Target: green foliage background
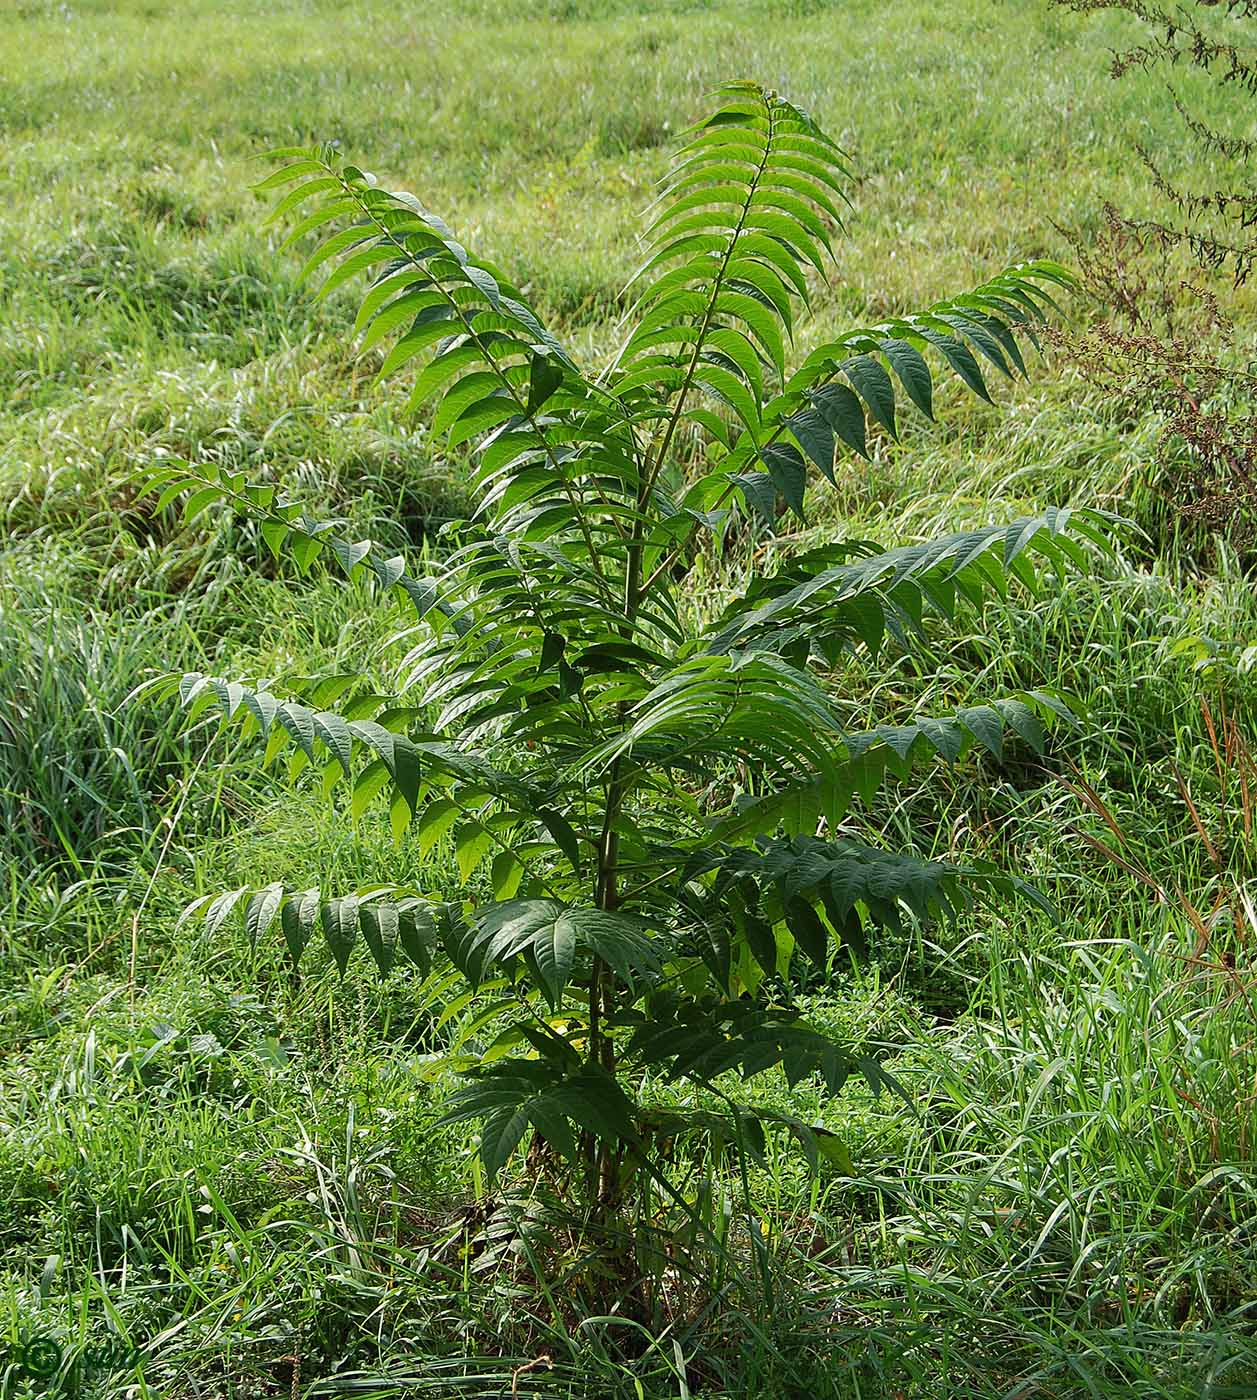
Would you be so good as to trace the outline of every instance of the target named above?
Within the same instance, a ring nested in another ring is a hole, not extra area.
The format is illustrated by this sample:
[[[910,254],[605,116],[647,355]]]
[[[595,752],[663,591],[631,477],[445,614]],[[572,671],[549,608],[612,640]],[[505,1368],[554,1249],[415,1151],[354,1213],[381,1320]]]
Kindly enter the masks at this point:
[[[1051,221],[1087,226],[1107,195],[1135,214],[1156,201],[1131,155],[1132,139],[1177,141],[1177,121],[1156,84],[1108,83],[1103,50],[1115,29],[1019,3],[943,4],[471,5],[19,4],[0,31],[0,136],[7,152],[0,220],[0,824],[6,899],[0,945],[0,1225],[7,1326],[91,1341],[111,1325],[147,1348],[149,1384],[173,1394],[261,1393],[288,1382],[299,1351],[305,1384],[340,1371],[483,1394],[542,1353],[555,1362],[520,1374],[520,1392],[677,1395],[683,1382],[716,1393],[1000,1395],[1032,1381],[1049,1394],[1242,1395],[1253,1382],[1252,1016],[1230,980],[1187,975],[1196,930],[1080,838],[1114,839],[1102,821],[1039,768],[955,773],[913,800],[892,790],[876,814],[925,855],[985,856],[1038,877],[1066,912],[1064,932],[1030,918],[905,935],[811,1013],[839,1033],[911,1044],[899,1065],[920,1112],[858,1096],[831,1109],[770,1086],[765,1097],[843,1135],[856,1175],[813,1182],[783,1157],[752,1182],[760,1229],[784,1288],[774,1321],[729,1343],[677,1310],[677,1345],[630,1347],[614,1324],[581,1323],[579,1273],[560,1305],[530,1284],[527,1254],[474,1243],[484,1211],[463,1198],[469,1137],[432,1129],[443,1105],[414,1071],[446,1009],[406,985],[315,970],[294,993],[272,953],[174,924],[189,897],[259,876],[298,882],[316,862],[343,889],[391,876],[387,823],[355,833],[316,800],[279,809],[230,739],[187,738],[176,715],[121,704],[146,668],[330,671],[386,635],[331,581],[297,592],[266,573],[264,546],[239,527],[152,521],[127,481],[158,448],[251,471],[267,463],[331,510],[353,499],[364,531],[401,512],[412,543],[462,507],[465,463],[435,456],[352,352],[350,297],[314,306],[262,235],[252,156],[277,144],[333,138],[439,210],[563,328],[591,323],[589,350],[610,343],[612,299],[638,256],[631,238],[672,134],[702,110],[704,91],[732,73],[778,82],[854,152],[864,176],[852,232],[810,335],[911,308],[1017,260],[1065,251]],[[1090,704],[1088,727],[1051,754],[1053,772],[1074,759],[1117,817],[1136,862],[1207,910],[1222,885],[1174,783],[1180,770],[1237,881],[1253,874],[1235,783],[1220,786],[1197,705],[1205,693],[1255,730],[1252,679],[1225,664],[1257,636],[1253,591],[1227,560],[1200,576],[1169,542],[1035,606],[994,607],[926,667],[880,679],[895,704],[964,703],[968,693],[1061,685]],[[1000,392],[997,410],[954,396],[826,493],[790,551],[850,533],[891,541],[1097,500],[1152,524],[1142,471],[1156,425],[1116,414],[1057,363]],[[700,578],[713,599],[740,579],[735,561]],[[1252,291],[1228,302],[1251,344]]]

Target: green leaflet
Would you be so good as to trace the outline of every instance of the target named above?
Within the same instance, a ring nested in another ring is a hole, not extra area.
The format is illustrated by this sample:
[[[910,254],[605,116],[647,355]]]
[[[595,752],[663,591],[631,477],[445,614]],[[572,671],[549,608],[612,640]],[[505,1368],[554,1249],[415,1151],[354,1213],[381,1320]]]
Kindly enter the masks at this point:
[[[473,944],[491,961],[507,965],[523,954],[533,961],[543,991],[553,1008],[559,1005],[581,948],[603,959],[626,983],[661,966],[659,955],[640,917],[595,909],[569,907],[554,899],[525,898],[503,900],[477,912],[474,922]]]
[[[304,951],[313,934],[319,910],[319,890],[315,888],[287,897],[281,912],[282,930],[294,967],[299,965]]]
[[[576,1143],[571,1124],[612,1145],[634,1139],[634,1110],[618,1082],[593,1065],[572,1073],[557,1065],[534,1061],[493,1066],[475,1076],[471,1083],[452,1097],[445,1121],[453,1123],[475,1118],[481,1121],[480,1154],[488,1177],[494,1180],[529,1128],[537,1130],[563,1157],[575,1157]]]
[[[455,832],[455,852],[461,883],[466,884],[475,870],[493,848],[493,838],[491,833],[477,822],[467,822]]]
[[[320,911],[320,921],[326,942],[340,972],[343,977],[359,929],[358,902],[355,896],[343,896],[324,904]]]
[[[251,947],[256,948],[259,942],[269,931],[279,910],[284,894],[283,884],[271,884],[250,898],[245,908],[245,921],[246,931]]]
[[[382,975],[387,976],[393,965],[400,935],[400,918],[397,906],[384,902],[362,904],[359,908],[359,919],[362,935]]]

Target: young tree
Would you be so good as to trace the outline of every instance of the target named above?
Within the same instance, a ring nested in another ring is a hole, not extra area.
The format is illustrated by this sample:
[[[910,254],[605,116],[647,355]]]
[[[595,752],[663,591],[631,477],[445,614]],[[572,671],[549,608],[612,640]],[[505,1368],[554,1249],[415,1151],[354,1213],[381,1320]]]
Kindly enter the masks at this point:
[[[834,1042],[798,1014],[790,983],[804,962],[824,974],[872,926],[950,915],[977,894],[1010,895],[1023,887],[1011,876],[870,846],[840,833],[847,806],[921,759],[957,760],[974,744],[999,758],[1009,733],[1033,745],[1061,702],[1042,692],[1003,697],[944,716],[893,718],[866,733],[845,726],[833,691],[846,653],[912,646],[925,620],[1015,580],[1033,589],[1039,567],[1087,566],[1079,540],[1105,544],[1099,513],[1061,510],[889,550],[845,541],[800,554],[729,599],[713,622],[695,626],[684,602],[695,552],[737,513],[773,525],[781,504],[801,518],[812,468],[832,482],[847,452],[866,451],[866,413],[894,435],[901,394],[928,416],[938,366],[985,399],[982,361],[1011,376],[1065,273],[1050,262],[1025,263],[950,301],[841,334],[792,364],[791,336],[840,223],[850,177],[845,156],[805,112],[755,83],[722,88],[716,110],[688,133],[659,194],[621,345],[605,367],[583,368],[498,269],[475,257],[411,194],[391,192],[328,147],[287,151],[263,189],[290,186],[275,215],[301,217],[289,242],[327,231],[304,272],[327,271],[323,296],[365,272],[372,278],[356,324],[365,350],[387,342],[382,378],[419,364],[409,405],[432,405],[431,435],[473,448],[474,514],[452,531],[438,570],[418,576],[403,558],[309,517],[275,488],[214,466],[165,461],[151,475],[163,507],[186,493],[189,516],[219,501],[258,518],[270,549],[306,570],[322,555],[415,613],[394,695],[360,694],[356,674],[280,689],[187,675],[178,690],[195,714],[212,703],[302,765],[317,765],[329,792],[346,785],[355,817],[379,794],[388,798],[399,840],[410,826],[421,859],[449,832],[463,882],[480,881],[475,901],[421,885],[333,897],[322,889],[244,888],[200,902],[212,927],[238,906],[255,940],[279,922],[295,963],[319,929],[342,972],[359,938],[386,974],[400,952],[426,973],[442,954],[483,997],[479,1049],[451,1115],[481,1120],[480,1155],[492,1176],[529,1133],[586,1167],[590,1197],[611,1204],[630,1172],[651,1164],[650,1120],[638,1098],[644,1079],[688,1079],[725,1108],[694,1119],[757,1153],[769,1128],[788,1130],[814,1154],[819,1140],[806,1123],[734,1098],[728,1084],[780,1065],[791,1083],[816,1074],[835,1093],[853,1072],[886,1083],[875,1056]]]

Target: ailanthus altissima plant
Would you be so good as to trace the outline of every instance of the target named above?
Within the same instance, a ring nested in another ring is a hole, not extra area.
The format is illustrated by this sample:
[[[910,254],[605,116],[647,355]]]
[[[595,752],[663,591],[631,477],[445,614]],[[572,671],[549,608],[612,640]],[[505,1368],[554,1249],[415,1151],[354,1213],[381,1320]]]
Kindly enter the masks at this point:
[[[162,509],[184,496],[187,518],[220,503],[256,518],[271,551],[307,572],[321,557],[411,611],[392,694],[369,693],[356,673],[278,686],[190,674],[171,684],[195,716],[211,705],[262,738],[266,763],[288,754],[293,775],[313,765],[327,795],[359,817],[378,800],[422,864],[438,840],[452,839],[465,891],[453,898],[422,883],[356,892],[268,885],[208,896],[196,906],[215,929],[236,909],[254,940],[280,930],[295,964],[320,937],[343,972],[360,942],[386,975],[399,959],[471,985],[482,1011],[449,1066],[465,1076],[450,1113],[481,1122],[480,1155],[491,1178],[533,1134],[582,1169],[591,1196],[612,1203],[632,1171],[651,1168],[651,1124],[638,1095],[643,1082],[686,1080],[711,1091],[699,1124],[756,1155],[771,1131],[792,1132],[809,1154],[841,1149],[804,1123],[743,1101],[729,1086],[779,1066],[791,1083],[816,1075],[835,1094],[853,1073],[885,1084],[877,1057],[831,1040],[799,1015],[790,992],[803,965],[823,976],[875,927],[951,916],[972,900],[1029,893],[1013,876],[876,847],[839,834],[848,805],[923,759],[957,760],[974,745],[998,758],[1010,735],[1036,746],[1061,701],[1041,692],[1004,696],[939,717],[893,716],[866,733],[844,725],[834,679],[846,653],[912,647],[926,620],[1014,583],[1033,589],[1043,568],[1089,567],[1083,544],[1105,548],[1107,520],[1096,512],[1063,510],[894,549],[842,542],[794,556],[696,628],[682,600],[698,548],[735,518],[802,517],[813,473],[830,480],[866,445],[866,415],[894,434],[902,397],[928,416],[940,370],[986,398],[982,364],[1013,376],[1066,274],[1051,262],[1027,262],[928,310],[851,330],[795,361],[791,338],[841,222],[850,174],[844,155],[805,112],[757,84],[721,88],[716,111],[689,131],[661,187],[617,352],[605,366],[581,366],[498,269],[475,257],[412,194],[391,192],[329,147],[285,151],[262,189],[288,188],[274,214],[298,220],[289,242],[321,236],[304,275],[324,274],[322,296],[363,275],[370,281],[357,322],[364,350],[386,346],[381,375],[413,374],[411,409],[430,408],[432,436],[472,450],[473,515],[451,531],[438,568],[419,574],[405,558],[308,515],[276,487],[211,465],[163,460],[148,481]]]

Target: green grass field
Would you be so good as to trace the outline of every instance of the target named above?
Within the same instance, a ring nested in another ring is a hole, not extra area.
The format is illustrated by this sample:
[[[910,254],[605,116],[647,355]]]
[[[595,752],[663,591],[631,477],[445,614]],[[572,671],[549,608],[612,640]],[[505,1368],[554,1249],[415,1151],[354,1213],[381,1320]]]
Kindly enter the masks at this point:
[[[251,187],[269,147],[328,139],[421,198],[514,277],[577,347],[594,355],[614,343],[618,291],[639,260],[634,233],[673,140],[724,77],[773,81],[843,138],[862,172],[856,212],[803,345],[835,325],[921,306],[1022,258],[1069,253],[1058,225],[1095,229],[1106,197],[1139,214],[1157,206],[1132,144],[1141,139],[1182,170],[1178,123],[1159,82],[1108,79],[1106,49],[1121,31],[1028,1],[462,0],[393,4],[17,0],[0,27],[0,509],[0,1345],[48,1334],[68,1358],[114,1333],[142,1351],[142,1367],[68,1374],[66,1393],[170,1398],[280,1395],[990,1397],[1257,1395],[1257,1027],[1246,979],[1253,952],[1251,768],[1209,730],[1257,733],[1257,688],[1232,657],[1257,639],[1257,596],[1231,553],[1184,549],[1150,470],[1158,424],[1104,402],[1062,355],[1047,354],[987,406],[953,393],[858,465],[766,554],[844,537],[908,540],[1053,504],[1102,503],[1148,531],[1103,577],[1012,597],[934,638],[935,666],[888,665],[852,707],[949,703],[1007,688],[1059,685],[1085,704],[1083,726],[1054,736],[1047,764],[965,762],[915,791],[890,789],[853,821],[931,853],[987,857],[1031,877],[1058,903],[1061,925],[1029,912],[883,938],[868,965],[816,995],[816,1017],[890,1042],[912,1106],[856,1090],[830,1104],[765,1077],[757,1088],[843,1137],[852,1175],[782,1155],[752,1179],[753,1220],[727,1181],[731,1275],[719,1304],[697,1311],[680,1288],[666,1333],[600,1314],[562,1234],[495,1236],[495,1204],[471,1166],[472,1135],[438,1126],[445,1089],[421,1071],[444,1010],[434,984],[321,962],[294,987],[275,948],[176,921],[192,897],[246,881],[327,879],[345,888],[410,872],[419,857],[374,816],[359,825],[259,774],[235,738],[125,698],[156,671],[329,672],[401,625],[328,578],[294,581],[238,523],[151,516],[131,477],[160,450],[273,472],[319,506],[420,550],[464,505],[464,464],[441,457],[351,343],[352,296],[315,303]],[[753,1228],[767,1241],[772,1307],[734,1269]],[[739,560],[707,568],[698,608],[716,609]],[[1242,345],[1253,343],[1252,290],[1227,294]]]

